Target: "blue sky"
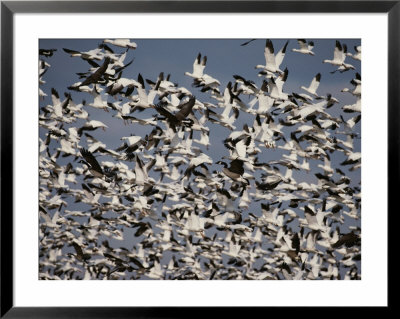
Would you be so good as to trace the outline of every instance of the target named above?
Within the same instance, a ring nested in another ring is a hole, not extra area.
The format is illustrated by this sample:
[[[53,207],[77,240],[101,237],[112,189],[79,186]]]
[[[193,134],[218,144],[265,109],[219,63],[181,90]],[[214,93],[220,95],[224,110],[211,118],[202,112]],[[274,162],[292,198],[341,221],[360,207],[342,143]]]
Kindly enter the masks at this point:
[[[137,79],[139,73],[145,78],[155,82],[160,72],[171,75],[170,80],[180,87],[185,87],[201,100],[216,103],[207,92],[203,93],[197,88],[191,87],[192,79],[183,73],[192,71],[192,65],[198,53],[208,56],[205,72],[221,82],[220,91],[224,89],[229,81],[234,81],[233,75],[237,74],[254,81],[259,88],[262,83],[262,78],[258,76],[255,65],[265,63],[264,53],[265,39],[258,39],[245,46],[239,45],[249,39],[134,39],[138,49],[129,51],[125,60],[127,62],[134,58],[133,62],[123,73],[122,77]],[[287,93],[307,93],[299,89],[301,85],[308,86],[315,75],[321,72],[321,83],[318,90],[319,95],[331,94],[341,102],[330,109],[330,114],[336,117],[342,115],[346,120],[355,114],[345,114],[340,110],[343,105],[355,103],[356,98],[348,93],[339,92],[346,87],[351,87],[350,81],[355,77],[355,72],[361,73],[361,63],[348,57],[346,62],[355,66],[356,71],[329,73],[336,69],[333,65],[321,63],[325,59],[332,59],[336,39],[308,39],[315,41],[314,56],[299,54],[290,50],[298,47],[296,39],[290,39],[281,69],[288,68],[290,74],[282,90]],[[51,104],[50,89],[55,88],[62,97],[67,87],[80,80],[76,74],[78,72],[86,72],[90,67],[88,63],[76,57],[72,58],[62,48],[84,51],[94,49],[104,39],[40,39],[39,48],[53,48],[57,50],[51,58],[44,58],[51,66],[43,78],[47,82],[40,88],[49,95],[38,103],[40,107]],[[150,132],[151,128],[131,124],[125,125],[105,112],[86,107],[91,119],[100,120],[110,127],[105,131],[97,130],[89,133],[106,144],[108,148],[114,149],[122,144],[121,136],[139,135],[143,137]],[[211,146],[205,151],[216,162],[229,154],[222,142],[232,132],[225,128],[209,123]],[[293,172],[297,182],[303,181],[317,183],[314,173],[322,171],[317,168],[318,161],[310,161],[311,173]],[[265,149],[259,156],[260,161],[279,160],[285,152],[278,149],[274,150]],[[132,236],[135,230],[125,229],[126,237],[133,239],[122,242],[110,240],[111,244],[132,248],[139,239]],[[244,124],[252,125],[255,117],[242,112],[234,125],[239,131]],[[83,100],[90,102],[92,98],[90,94],[71,92],[73,101],[78,104]],[[349,52],[354,52],[353,47],[361,44],[359,39],[337,39],[347,45]],[[342,162],[345,158],[341,152],[336,152],[331,156],[332,166],[342,168],[338,163]],[[361,179],[360,170],[351,173],[346,170],[353,186],[357,186]],[[142,118],[152,117],[156,113],[152,108],[132,115]],[[287,40],[283,39],[272,39],[275,51],[279,51]],[[259,214],[261,202],[251,203],[249,210]],[[87,209],[80,204],[74,204],[71,200],[68,210]],[[63,166],[74,159],[61,157],[56,161]],[[346,217],[346,223],[342,226],[344,230],[350,225],[361,225]],[[360,139],[355,139],[354,151],[360,151],[361,146]],[[45,138],[45,130],[39,129],[39,137]],[[354,131],[360,135],[361,127],[359,122]],[[110,45],[119,54],[125,50]],[[106,156],[99,156],[98,161],[109,160]],[[108,102],[114,102],[115,98],[108,96]],[[81,146],[85,147],[85,140],[82,136]],[[220,170],[221,166],[213,165],[213,169]],[[243,96],[243,102],[249,102],[248,98]]]

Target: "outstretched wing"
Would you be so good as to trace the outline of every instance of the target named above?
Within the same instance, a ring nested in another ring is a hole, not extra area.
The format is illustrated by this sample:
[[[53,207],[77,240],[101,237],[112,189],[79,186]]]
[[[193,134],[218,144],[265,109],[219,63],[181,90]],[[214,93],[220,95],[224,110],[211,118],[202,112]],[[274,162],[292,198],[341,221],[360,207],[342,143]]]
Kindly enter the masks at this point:
[[[176,122],[177,120],[175,116],[159,104],[155,106],[156,111],[165,117],[171,122]]]
[[[180,111],[176,113],[175,118],[179,121],[181,121],[187,117],[191,111],[195,103],[196,98],[192,96],[189,100],[188,102],[184,103],[181,107]]]
[[[82,147],[80,151],[81,153],[81,154],[84,158],[89,165],[90,163],[91,168],[96,171],[102,174],[103,174],[102,168],[101,167],[96,159],[91,152],[83,148]]]
[[[243,165],[243,161],[238,159],[236,159],[231,162],[229,170],[233,172],[237,173],[241,175],[243,175],[244,171]]]

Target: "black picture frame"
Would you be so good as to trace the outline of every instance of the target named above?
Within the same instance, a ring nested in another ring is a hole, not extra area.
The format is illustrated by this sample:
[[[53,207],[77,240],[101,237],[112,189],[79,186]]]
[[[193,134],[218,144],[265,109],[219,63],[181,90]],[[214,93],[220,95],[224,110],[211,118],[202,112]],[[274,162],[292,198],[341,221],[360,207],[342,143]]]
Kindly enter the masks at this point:
[[[6,318],[160,318],[192,317],[187,313],[193,310],[186,307],[155,308],[139,307],[14,307],[13,298],[13,205],[13,120],[13,41],[13,19],[15,13],[99,13],[156,12],[164,13],[177,12],[211,12],[215,13],[234,12],[254,13],[258,12],[281,13],[388,13],[388,105],[389,109],[388,124],[388,203],[389,211],[395,209],[396,183],[399,179],[398,165],[399,161],[399,100],[400,85],[399,78],[400,66],[399,62],[400,46],[400,1],[286,1],[278,0],[276,1],[1,1],[1,212],[1,311],[0,316]],[[222,307],[211,309],[196,309],[196,314],[211,314],[226,317],[227,309]],[[234,309],[234,314],[248,316],[252,309],[246,308]],[[294,311],[298,315],[310,309],[291,307],[290,311]],[[390,297],[388,302],[389,306],[382,309],[390,309]]]

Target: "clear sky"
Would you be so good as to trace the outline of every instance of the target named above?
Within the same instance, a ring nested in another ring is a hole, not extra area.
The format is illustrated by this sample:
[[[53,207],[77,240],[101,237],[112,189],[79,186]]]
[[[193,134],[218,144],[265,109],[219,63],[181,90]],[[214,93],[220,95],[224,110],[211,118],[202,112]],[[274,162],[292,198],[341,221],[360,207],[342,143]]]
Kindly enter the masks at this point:
[[[265,64],[264,51],[265,39],[258,39],[245,46],[241,46],[247,39],[134,39],[138,49],[128,51],[125,63],[134,59],[133,63],[123,71],[122,77],[137,79],[139,73],[145,78],[156,82],[159,73],[170,74],[170,80],[180,87],[185,87],[195,96],[203,102],[217,103],[208,92],[202,93],[199,88],[192,87],[192,78],[184,75],[185,72],[191,72],[193,63],[198,53],[207,56],[207,64],[204,72],[219,80],[221,93],[229,81],[234,82],[233,75],[240,75],[246,79],[253,80],[259,88],[262,84],[263,78],[258,76],[257,64]],[[296,39],[290,39],[284,59],[280,68],[289,70],[288,78],[282,89],[287,93],[306,93],[299,86],[308,86],[315,75],[321,72],[321,81],[317,92],[321,95],[331,94],[340,102],[329,109],[329,113],[336,118],[341,115],[346,119],[353,117],[356,113],[346,114],[341,110],[341,106],[355,103],[356,98],[348,93],[340,91],[344,88],[352,88],[350,82],[358,71],[361,75],[361,63],[348,57],[346,62],[351,64],[357,69],[342,73],[338,72],[331,74],[337,67],[321,62],[325,59],[332,59],[336,40],[346,44],[349,52],[354,53],[354,46],[362,45],[359,39],[306,39],[314,41],[314,56],[292,52],[292,48],[299,48]],[[96,48],[104,39],[40,39],[39,48],[58,49],[51,58],[42,58],[52,66],[42,78],[47,82],[39,87],[49,95],[39,102],[40,108],[51,103],[51,88],[55,88],[63,99],[63,92],[70,92],[74,103],[81,103],[83,99],[89,104],[93,99],[90,94],[68,91],[67,87],[81,80],[76,73],[89,71],[90,65],[78,57],[71,57],[62,48],[85,51]],[[115,149],[122,144],[121,137],[133,135],[146,136],[153,128],[131,124],[125,125],[109,113],[86,106],[91,119],[100,120],[108,126],[107,131],[97,130],[88,133],[106,144],[108,149]],[[203,151],[213,159],[212,169],[220,171],[222,166],[214,164],[229,154],[222,141],[232,132],[219,125],[208,123],[210,130],[210,147],[207,149],[203,147]],[[294,176],[297,182],[318,183],[314,174],[323,171],[316,166],[322,162],[310,160],[311,172],[294,171]],[[140,238],[133,237],[135,229],[124,229],[124,242],[109,239],[112,246],[131,249]],[[277,149],[264,149],[259,156],[260,163],[280,159],[289,152]],[[235,124],[237,130],[241,130],[244,124],[253,126],[254,116],[242,111]],[[351,180],[351,187],[358,186],[361,180],[360,170],[350,172],[346,169],[346,174]],[[343,152],[335,152],[331,155],[332,167],[345,169],[338,164],[345,160]],[[243,214],[247,217],[249,212],[260,216],[260,202],[253,202]],[[354,152],[359,152],[361,148],[360,138],[361,130],[361,123],[355,126],[355,133],[359,135],[354,142]],[[349,226],[360,226],[360,220],[356,221],[345,216],[345,222],[341,227],[345,233]],[[68,210],[84,210],[88,208],[67,198]],[[152,109],[147,109],[140,113],[136,112],[132,115],[141,118],[149,118],[157,113]],[[272,39],[276,54],[288,40],[283,39]],[[78,165],[72,157],[58,157],[57,164],[64,165],[70,162]],[[107,156],[96,154],[99,162],[109,160]],[[39,133],[40,139],[45,139],[46,130],[40,128]],[[123,53],[124,49],[109,45],[118,53]],[[86,139],[82,136],[80,147],[86,147]],[[112,96],[106,96],[108,102],[116,102]],[[81,121],[71,125],[79,127],[85,123]],[[248,103],[250,99],[241,95],[243,102]],[[52,142],[51,149],[57,148],[56,143]],[[292,227],[298,232],[297,224]],[[289,133],[289,129],[284,128],[283,131]],[[133,164],[126,163],[133,169]],[[79,184],[71,187],[80,188]]]

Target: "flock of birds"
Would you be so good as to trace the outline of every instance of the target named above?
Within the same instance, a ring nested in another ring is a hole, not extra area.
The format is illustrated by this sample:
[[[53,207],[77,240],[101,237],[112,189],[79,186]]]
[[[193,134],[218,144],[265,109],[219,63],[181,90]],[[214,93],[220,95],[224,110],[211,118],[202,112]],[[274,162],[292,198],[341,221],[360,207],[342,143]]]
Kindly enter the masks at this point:
[[[196,93],[171,81],[171,75],[165,76],[162,71],[154,82],[138,74],[136,79],[122,77],[133,61],[125,62],[127,55],[139,50],[133,41],[126,39],[106,39],[97,48],[84,52],[68,49],[39,49],[40,144],[39,149],[39,279],[296,279],[360,279],[361,241],[360,217],[361,205],[360,183],[354,184],[347,173],[361,169],[361,155],[353,144],[361,117],[361,76],[346,59],[361,60],[361,46],[354,47],[354,53],[348,52],[345,44],[333,41],[333,58],[322,60],[335,68],[332,72],[353,72],[352,87],[341,90],[355,97],[355,104],[339,106],[340,101],[331,94],[320,95],[318,88],[322,77],[320,72],[296,92],[284,91],[289,70],[282,67],[289,41],[276,53],[272,40],[265,40],[265,64],[256,65],[260,84],[235,74],[226,86],[206,72],[207,58],[200,53],[195,58],[191,72],[186,72]],[[63,97],[56,89],[46,92],[41,89],[54,54],[68,54],[87,63],[88,69],[77,75],[79,82],[69,84]],[[110,129],[108,125],[90,115],[93,109],[117,120],[124,126],[148,128],[149,134],[121,137],[121,146],[111,149],[95,135],[98,131]],[[220,147],[226,148],[227,156],[217,158],[207,150],[214,140],[215,125],[226,133]],[[300,39],[291,54],[305,54],[316,60],[313,42]],[[279,160],[259,161],[275,150],[280,150],[283,156]],[[238,128],[236,119],[245,112],[253,121]],[[330,158],[341,155],[345,160],[334,166]],[[315,182],[305,182],[300,174],[313,175]],[[51,99],[51,104],[43,105],[46,95]],[[87,98],[78,102],[76,97],[84,94]],[[128,249],[119,243],[132,243]]]

